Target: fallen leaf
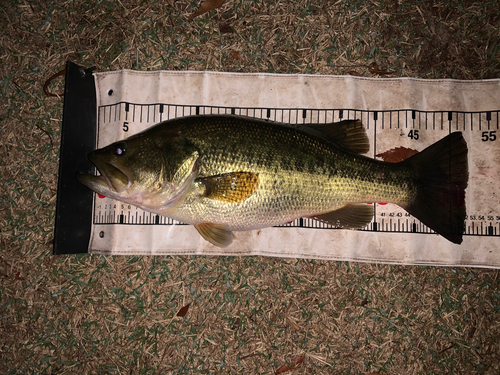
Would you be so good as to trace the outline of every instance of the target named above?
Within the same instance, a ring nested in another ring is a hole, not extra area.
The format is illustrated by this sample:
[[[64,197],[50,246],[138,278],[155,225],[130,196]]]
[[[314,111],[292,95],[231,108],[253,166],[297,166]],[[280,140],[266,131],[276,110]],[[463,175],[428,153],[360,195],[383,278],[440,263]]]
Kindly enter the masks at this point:
[[[190,21],[196,17],[216,8],[220,8],[225,1],[226,0],[205,0],[200,6],[197,11],[188,18],[188,21]]]
[[[369,375],[385,375],[387,374],[379,373],[369,373],[365,372],[362,374]]]
[[[291,370],[295,369],[297,365],[303,362],[304,360],[304,356],[294,357],[290,362],[290,366],[286,364],[282,366],[275,371],[275,375],[278,375]]]
[[[355,76],[360,76],[360,77],[363,75],[355,71],[348,71],[347,73],[350,75]]]
[[[379,157],[386,162],[393,163],[395,163],[403,161],[412,156],[418,153],[416,150],[404,147],[399,147],[387,151],[383,153],[375,155],[377,156],[375,157]]]
[[[25,278],[20,276],[20,272],[17,272],[14,277],[16,280],[20,280],[21,281],[25,280]]]
[[[394,73],[394,71],[385,71],[380,69],[377,63],[373,62],[368,66],[368,68],[369,72],[373,74],[380,75],[386,75]]]
[[[241,320],[239,317],[237,318],[236,319],[231,329],[234,330],[236,330],[240,324]]]
[[[232,51],[230,52],[231,58],[232,56],[235,60],[239,60],[241,58],[241,54],[237,51]]]
[[[183,317],[186,315],[189,309],[190,305],[190,303],[188,303],[188,304],[181,308],[176,315],[176,316]]]
[[[225,23],[220,22],[219,25],[219,31],[222,33],[234,33],[234,31],[230,25],[231,24],[223,22]]]

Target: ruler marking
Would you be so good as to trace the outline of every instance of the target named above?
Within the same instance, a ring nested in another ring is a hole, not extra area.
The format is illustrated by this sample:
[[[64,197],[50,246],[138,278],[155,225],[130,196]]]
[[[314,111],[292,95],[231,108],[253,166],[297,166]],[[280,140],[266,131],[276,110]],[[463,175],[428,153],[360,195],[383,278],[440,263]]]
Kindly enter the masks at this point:
[[[334,122],[345,118],[346,109],[299,109],[247,108],[200,106],[179,106],[167,104],[149,104],[147,108],[148,112],[144,113],[144,105],[125,102],[122,102],[107,106],[98,107],[100,124],[112,124],[122,120],[121,116],[123,111],[125,120],[132,118],[132,122],[138,119],[140,123],[149,122],[153,119],[163,121],[163,112],[169,118],[176,117],[180,114],[191,113],[245,113],[270,119],[298,124],[300,119],[305,123],[325,123]],[[445,121],[448,120],[448,133],[455,131],[480,131],[485,128],[491,130],[500,128],[500,111],[468,112],[403,110],[371,111],[352,109],[347,109],[347,119],[360,118],[368,131],[373,122],[373,136],[374,158],[377,153],[378,144],[382,145],[384,130],[400,128],[404,118],[406,128],[421,129],[428,131],[434,131],[445,130]],[[97,208],[97,197],[94,201],[94,222],[98,224],[170,225],[174,223],[170,218],[148,215],[134,207],[135,215],[129,208],[120,213],[113,210],[103,210]],[[397,222],[392,219],[388,222],[377,216],[382,212],[387,212],[387,208],[380,209],[384,206],[374,205],[374,219],[370,225],[362,230],[385,231],[407,233],[435,233],[413,217],[411,223],[408,218],[402,221],[398,218]],[[480,219],[472,219],[468,216],[465,234],[471,236],[500,236],[500,223]],[[307,228],[329,228],[331,227],[309,219],[295,222],[294,226],[303,226]],[[97,134],[99,141],[101,133],[98,124]],[[470,155],[473,151],[473,145],[469,145]],[[129,116],[131,109],[133,113]],[[410,125],[410,116],[412,121]],[[145,124],[139,130],[144,128]]]

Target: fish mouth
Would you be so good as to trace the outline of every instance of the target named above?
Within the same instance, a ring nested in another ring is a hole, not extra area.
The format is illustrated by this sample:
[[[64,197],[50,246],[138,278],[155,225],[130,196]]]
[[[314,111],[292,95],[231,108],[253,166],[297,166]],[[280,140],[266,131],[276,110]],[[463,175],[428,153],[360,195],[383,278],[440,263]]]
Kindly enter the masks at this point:
[[[88,157],[91,162],[95,165],[100,175],[79,174],[76,176],[78,181],[85,185],[96,192],[103,195],[108,195],[111,193],[118,194],[129,188],[132,183],[132,175],[130,170],[124,166],[119,165],[111,161],[103,160],[99,155],[94,152],[91,152]]]

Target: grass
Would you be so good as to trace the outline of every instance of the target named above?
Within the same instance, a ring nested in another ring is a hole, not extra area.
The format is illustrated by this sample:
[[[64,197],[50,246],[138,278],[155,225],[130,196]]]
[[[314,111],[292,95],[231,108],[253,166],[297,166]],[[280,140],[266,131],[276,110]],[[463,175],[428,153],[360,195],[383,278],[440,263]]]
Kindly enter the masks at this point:
[[[62,107],[62,99],[44,97],[42,88],[46,79],[63,67],[68,58],[87,67],[96,65],[99,70],[132,69],[209,70],[249,72],[344,74],[352,70],[369,77],[368,65],[375,61],[383,70],[395,70],[395,76],[470,79],[499,78],[500,68],[500,18],[495,2],[451,1],[436,4],[420,1],[261,1],[227,0],[222,8],[187,22],[199,2],[170,1],[29,2],[7,1],[0,14],[0,140],[1,196],[0,221],[0,371],[8,374],[139,373],[200,374],[270,373],[301,354],[306,358],[291,374],[360,374],[367,371],[388,374],[497,374],[500,370],[500,290],[498,270],[436,267],[414,267],[252,257],[149,257],[51,256]],[[184,318],[175,314],[189,302],[191,307]],[[234,32],[220,32],[219,23],[229,23]],[[61,92],[62,82],[51,85],[51,92]]]

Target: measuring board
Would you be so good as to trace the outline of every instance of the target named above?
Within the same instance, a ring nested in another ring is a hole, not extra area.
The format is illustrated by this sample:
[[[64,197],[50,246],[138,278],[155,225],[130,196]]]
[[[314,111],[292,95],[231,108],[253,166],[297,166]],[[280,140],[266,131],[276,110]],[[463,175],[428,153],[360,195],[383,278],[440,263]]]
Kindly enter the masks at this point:
[[[431,82],[421,82],[390,95],[390,90],[374,100],[364,97],[356,102],[356,106],[312,107],[308,98],[315,96],[319,103],[341,102],[348,103],[353,101],[340,94],[331,100],[323,100],[333,81],[340,93],[354,81],[352,98],[375,84],[385,84],[388,80],[362,80],[346,77],[327,77],[323,89],[320,82],[326,77],[274,76],[228,74],[232,85],[221,86],[228,78],[220,73],[198,72],[148,72],[120,71],[94,74],[90,71],[69,62],[67,67],[54,247],[54,253],[142,254],[265,255],[288,257],[412,264],[466,265],[500,267],[499,241],[500,233],[500,128],[499,110],[464,111],[408,109],[370,110],[352,109],[365,104],[367,109],[382,101],[396,102],[400,92],[417,91],[416,100],[423,107],[420,97],[431,100],[430,93],[440,96],[442,92],[453,99],[444,108],[454,108],[456,102],[480,92],[494,101],[500,88],[499,82],[458,92],[445,87],[441,90]],[[282,226],[253,231],[235,232],[236,240],[226,249],[217,249],[202,239],[193,227],[96,194],[75,180],[76,173],[98,173],[87,157],[89,152],[133,135],[161,122],[178,117],[204,114],[232,114],[286,123],[299,128],[305,124],[330,123],[348,119],[359,119],[366,130],[371,149],[365,155],[372,158],[394,148],[403,147],[420,151],[455,131],[461,131],[468,146],[469,181],[465,199],[467,211],[463,244],[456,245],[439,236],[404,210],[394,204],[372,203],[374,215],[372,221],[361,230],[338,229],[313,219],[303,218]],[[300,101],[308,106],[272,105],[283,103],[297,103],[296,98],[284,100],[287,88],[295,84],[294,92],[303,93]],[[203,105],[183,105],[191,101],[193,87],[208,96]],[[218,105],[217,94],[223,103],[226,96],[245,99],[238,105]],[[248,106],[247,91],[258,92],[259,100],[252,101],[270,105]],[[206,85],[215,81],[215,97]],[[393,80],[391,84],[406,86],[405,80]],[[467,108],[482,108],[476,99]],[[165,89],[157,82],[163,81],[169,83]],[[427,90],[420,91],[419,85],[428,86]],[[414,103],[413,96],[404,102]],[[312,86],[316,91],[308,92]]]
[[[366,155],[372,157],[396,147],[406,147],[420,151],[455,131],[462,131],[469,148],[469,167],[496,168],[500,176],[500,164],[489,165],[484,156],[500,134],[499,111],[474,113],[454,112],[424,112],[413,110],[379,111],[367,111],[344,109],[287,109],[265,108],[232,108],[170,105],[166,103],[148,105],[124,102],[98,107],[97,149],[126,138],[162,121],[183,116],[206,114],[229,114],[247,116],[292,124],[300,128],[300,124],[321,123],[329,123],[349,119],[360,119],[367,132],[370,141],[371,149]],[[493,208],[490,202],[469,198],[487,190],[494,196],[500,196],[500,184],[486,179],[469,183],[466,196],[467,210],[465,236],[500,236],[500,207]],[[163,216],[147,212],[128,204],[95,195],[93,224],[142,225],[177,225],[182,224]],[[361,230],[368,231],[410,233],[435,233],[404,210],[393,204],[374,203],[374,220]],[[282,227],[297,227],[327,229],[337,229],[323,223],[312,219],[300,218]]]

